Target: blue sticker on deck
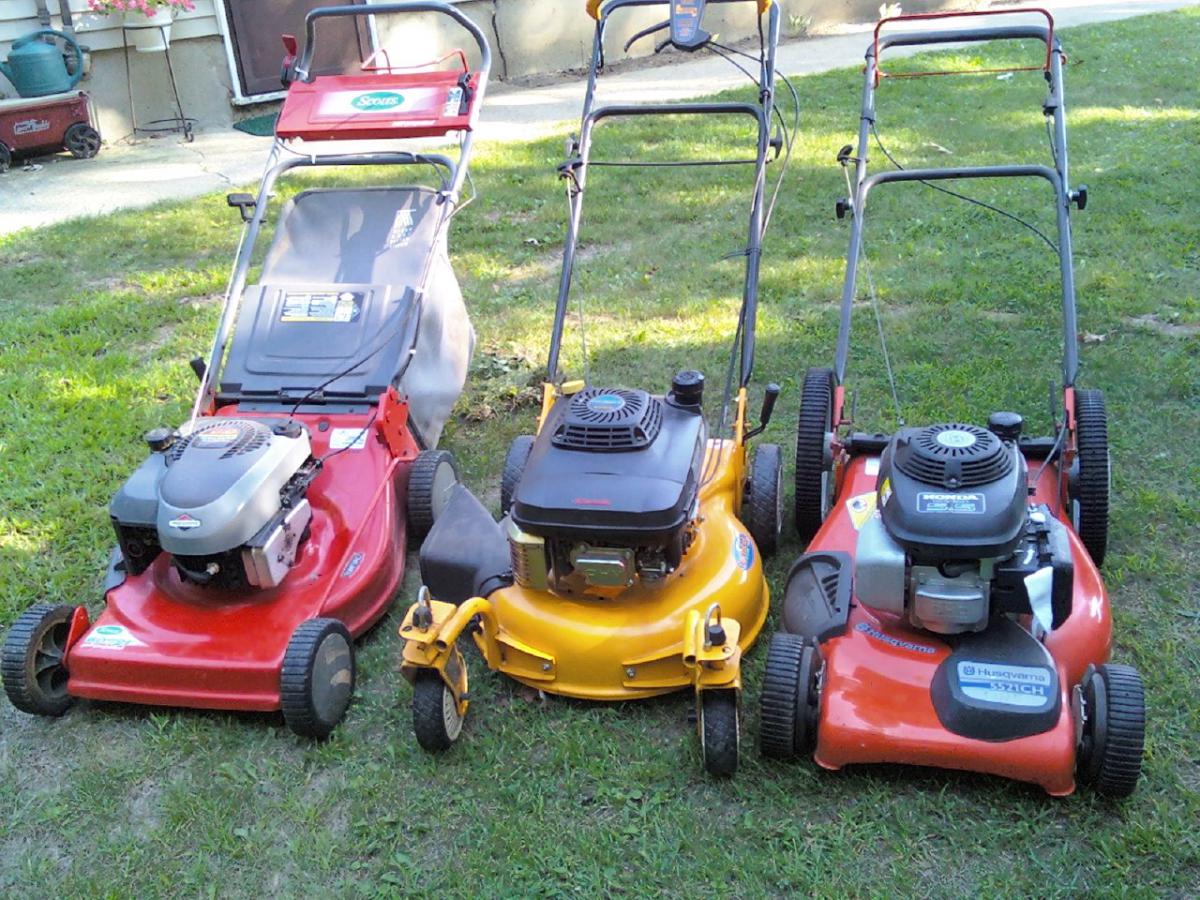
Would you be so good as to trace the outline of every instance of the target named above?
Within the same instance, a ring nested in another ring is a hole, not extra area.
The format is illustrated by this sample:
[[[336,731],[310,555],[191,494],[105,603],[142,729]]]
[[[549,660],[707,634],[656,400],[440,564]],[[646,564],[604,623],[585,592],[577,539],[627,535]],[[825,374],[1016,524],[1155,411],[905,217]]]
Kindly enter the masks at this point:
[[[736,538],[733,544],[733,557],[738,568],[744,571],[748,571],[753,563],[754,555],[754,544],[750,537],[744,534],[739,534]]]
[[[957,493],[919,492],[917,496],[917,512],[922,513],[934,513],[967,514],[977,515],[986,513],[986,496],[981,493]]]
[[[968,660],[960,660],[957,664],[957,674],[960,688],[966,696],[976,700],[1018,707],[1043,707],[1051,700],[1050,693],[1053,679],[1051,671],[1043,667],[1008,665]]]

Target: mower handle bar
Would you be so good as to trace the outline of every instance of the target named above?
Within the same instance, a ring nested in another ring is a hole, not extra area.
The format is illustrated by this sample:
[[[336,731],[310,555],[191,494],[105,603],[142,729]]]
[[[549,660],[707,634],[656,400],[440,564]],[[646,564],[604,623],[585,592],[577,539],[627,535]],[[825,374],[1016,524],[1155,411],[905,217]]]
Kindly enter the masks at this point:
[[[396,2],[362,5],[319,7],[310,11],[305,18],[305,44],[296,69],[297,79],[308,83],[313,77],[310,72],[315,51],[316,23],[321,18],[371,16],[421,12],[431,12],[445,15],[453,19],[465,30],[470,33],[479,48],[481,56],[481,69],[484,74],[484,82],[491,67],[491,51],[484,34],[474,22],[457,8],[439,0],[402,0]],[[481,83],[480,94],[484,90]]]
[[[867,49],[868,56],[878,56],[883,50],[893,47],[1005,40],[1021,40],[1036,39],[1050,46],[1053,42],[1053,30],[1045,26],[1037,25],[1015,25],[1013,26],[983,27],[946,31],[910,32],[901,32],[881,37]]]
[[[600,22],[618,8],[625,7],[671,5],[675,0],[610,0],[602,5],[594,0],[587,4],[588,15]],[[758,5],[760,15],[764,14],[768,8],[776,4],[771,0],[729,0],[706,0],[711,4],[721,4],[743,2],[754,2]]]

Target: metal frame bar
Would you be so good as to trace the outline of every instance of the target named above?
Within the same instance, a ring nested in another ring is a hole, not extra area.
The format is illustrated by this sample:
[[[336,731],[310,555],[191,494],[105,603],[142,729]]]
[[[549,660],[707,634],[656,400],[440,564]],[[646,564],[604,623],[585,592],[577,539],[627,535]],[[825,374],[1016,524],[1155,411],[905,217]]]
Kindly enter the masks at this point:
[[[779,36],[779,6],[773,3],[769,9],[765,51],[760,60],[759,83],[760,104],[731,102],[717,103],[689,102],[595,106],[598,75],[604,64],[604,41],[608,18],[613,12],[626,7],[669,5],[670,0],[611,0],[603,6],[596,25],[576,155],[564,165],[573,182],[569,195],[570,212],[547,364],[547,381],[559,383],[558,366],[570,295],[583,203],[594,126],[606,119],[640,116],[685,115],[744,115],[755,119],[758,125],[756,159],[747,162],[755,166],[755,188],[749,219],[746,268],[739,324],[743,337],[739,349],[741,362],[739,387],[746,387],[753,370],[759,274],[761,261],[766,173],[770,143],[770,125],[773,112],[776,50]],[[680,165],[704,165],[712,161],[676,161]],[[708,0],[713,3],[747,2],[743,0]]]
[[[1051,56],[1046,74],[1050,91],[1042,107],[1045,114],[1053,117],[1051,137],[1055,167],[1028,165],[1002,165],[924,169],[892,170],[868,176],[869,141],[876,118],[875,93],[877,82],[876,42],[867,49],[851,212],[852,217],[845,278],[842,292],[839,327],[834,371],[838,386],[844,383],[849,353],[852,313],[857,283],[857,272],[861,250],[867,197],[872,187],[886,183],[983,178],[1012,178],[1035,177],[1047,180],[1054,188],[1063,312],[1063,387],[1073,386],[1078,370],[1077,319],[1069,207],[1077,195],[1070,189],[1062,65],[1065,56],[1051,26],[1011,26],[958,31],[900,34],[880,41],[879,47],[979,40],[1015,40],[1036,38],[1046,42]]]

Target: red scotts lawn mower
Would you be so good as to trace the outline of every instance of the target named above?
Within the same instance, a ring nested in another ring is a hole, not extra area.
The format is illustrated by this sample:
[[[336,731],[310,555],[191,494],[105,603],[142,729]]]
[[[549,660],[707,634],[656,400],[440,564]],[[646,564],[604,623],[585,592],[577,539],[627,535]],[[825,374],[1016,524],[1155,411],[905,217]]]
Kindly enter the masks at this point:
[[[420,540],[436,520],[458,472],[450,453],[433,449],[464,382],[475,338],[447,254],[447,233],[466,175],[476,114],[483,98],[491,57],[480,29],[454,7],[432,1],[372,5],[370,14],[437,12],[458,21],[479,44],[480,70],[439,67],[397,70],[369,67],[356,76],[310,75],[317,23],[323,18],[365,14],[363,6],[320,8],[307,15],[305,52],[287,68],[292,84],[259,193],[229,196],[246,223],[209,361],[194,363],[202,382],[192,415],[181,428],[158,428],[145,436],[151,453],[114,496],[109,507],[118,542],[108,573],[104,610],[93,623],[84,607],[35,605],[9,631],[2,655],[4,687],[15,706],[30,713],[61,715],[74,697],[199,708],[282,711],[289,728],[301,735],[324,737],[338,724],[349,704],[355,680],[354,640],[385,614],[401,579],[407,538]],[[294,170],[365,165],[416,167],[434,172],[438,185],[303,189],[282,207],[256,284],[247,281],[277,179]],[[338,153],[325,146],[294,153],[289,143],[359,136],[365,126],[392,138],[427,137],[440,121],[444,133],[461,131],[458,158],[430,152]]]
[[[854,161],[853,195],[837,204],[852,220],[835,369],[810,369],[804,380],[798,430],[795,501],[798,530],[811,543],[788,574],[782,628],[771,643],[761,697],[761,745],[764,755],[780,758],[809,753],[828,770],[854,763],[902,763],[986,772],[1037,784],[1054,796],[1068,795],[1080,781],[1109,796],[1128,796],[1139,781],[1144,735],[1143,688],[1136,669],[1109,663],[1112,625],[1108,597],[1098,571],[1107,541],[1110,471],[1105,404],[1100,390],[1077,388],[1076,317],[1069,212],[1086,205],[1086,188],[1069,188],[1061,51],[1049,14],[1044,24],[978,26],[977,13],[906,16],[900,20],[971,16],[967,30],[881,33],[882,20],[868,53],[857,156],[849,146],[839,155],[844,166]],[[872,189],[892,183],[936,183],[969,178],[1040,178],[1051,187],[1057,215],[1064,335],[1061,421],[1052,438],[1025,437],[1020,414],[993,412],[986,427],[955,422],[903,428],[888,436],[852,432],[844,382],[867,199]],[[867,172],[868,141],[875,132],[875,90],[882,75],[878,55],[888,47],[940,44],[966,40],[1036,40],[1044,43],[1045,101],[1054,165],[1006,165]]]

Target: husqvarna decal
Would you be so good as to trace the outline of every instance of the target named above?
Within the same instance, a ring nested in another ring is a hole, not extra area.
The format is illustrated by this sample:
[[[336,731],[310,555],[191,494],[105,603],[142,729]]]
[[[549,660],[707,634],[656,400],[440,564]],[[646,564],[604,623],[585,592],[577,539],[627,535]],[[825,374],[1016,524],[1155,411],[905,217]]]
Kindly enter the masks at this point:
[[[897,648],[928,655],[936,654],[936,649],[931,646],[894,637],[878,630],[866,622],[861,622],[856,626],[856,630],[873,639]]]
[[[754,543],[748,535],[744,534],[738,534],[733,543],[733,557],[738,568],[744,571],[748,571],[751,567],[754,557]]]
[[[82,646],[103,649],[120,650],[130,646],[146,646],[143,642],[132,635],[126,627],[118,625],[103,625],[95,628],[83,639]]]
[[[963,693],[972,699],[1018,707],[1040,707],[1046,705],[1050,698],[1052,679],[1050,671],[1042,667],[1009,665],[960,659],[957,664],[957,674],[959,685]]]

